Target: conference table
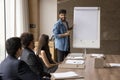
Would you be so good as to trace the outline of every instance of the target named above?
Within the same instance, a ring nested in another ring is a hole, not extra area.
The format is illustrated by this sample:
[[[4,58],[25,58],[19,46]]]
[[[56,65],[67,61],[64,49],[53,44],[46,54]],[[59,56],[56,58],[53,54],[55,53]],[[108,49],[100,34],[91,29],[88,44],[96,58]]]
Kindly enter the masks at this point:
[[[120,80],[120,67],[109,67],[95,68],[95,64],[94,66],[95,62],[95,57],[91,57],[91,54],[87,54],[85,60],[85,67],[83,68],[64,68],[58,67],[58,70],[57,68],[56,73],[60,72],[73,71],[75,72],[80,76],[84,78],[74,79],[59,79],[62,80]],[[105,63],[120,63],[120,55],[105,55]],[[60,66],[64,63],[62,63],[58,66]],[[56,80],[58,79],[53,79],[52,77],[52,80]]]

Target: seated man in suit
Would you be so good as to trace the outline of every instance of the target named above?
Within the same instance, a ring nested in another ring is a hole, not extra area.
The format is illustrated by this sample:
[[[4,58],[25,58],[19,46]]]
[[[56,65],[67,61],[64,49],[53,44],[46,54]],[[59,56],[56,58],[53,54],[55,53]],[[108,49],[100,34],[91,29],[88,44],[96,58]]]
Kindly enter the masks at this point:
[[[22,34],[21,35],[21,41],[24,49],[23,50],[22,54],[20,58],[21,58],[21,60],[25,61],[29,66],[33,72],[42,77],[43,80],[45,79],[46,80],[46,78],[49,80],[49,78],[52,76],[50,74],[44,71],[44,69],[42,61],[40,60],[39,59],[35,54],[33,50],[35,46],[34,43],[34,38],[33,34],[26,32]]]
[[[6,48],[8,55],[6,59],[1,62],[0,67],[0,75],[2,78],[2,80],[41,80],[40,77],[37,76],[29,67],[24,61],[18,60],[18,58],[21,54],[22,52],[21,39],[17,37],[13,37],[9,39],[6,41]]]

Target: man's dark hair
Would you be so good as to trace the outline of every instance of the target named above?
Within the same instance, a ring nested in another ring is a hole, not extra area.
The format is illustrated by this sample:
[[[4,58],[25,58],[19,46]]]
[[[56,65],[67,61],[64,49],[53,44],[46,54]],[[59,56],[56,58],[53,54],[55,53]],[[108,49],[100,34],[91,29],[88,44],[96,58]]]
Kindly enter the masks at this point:
[[[16,53],[19,48],[22,48],[21,39],[17,37],[11,37],[13,38],[9,38],[6,42],[6,48],[8,55],[10,55],[14,57],[15,57]]]
[[[20,37],[21,39],[22,44],[24,48],[28,48],[29,44],[34,40],[33,34],[26,32],[24,33],[22,33]]]
[[[60,11],[59,9],[59,14],[62,14],[60,13],[65,14],[66,14],[66,10],[65,9],[61,9]]]

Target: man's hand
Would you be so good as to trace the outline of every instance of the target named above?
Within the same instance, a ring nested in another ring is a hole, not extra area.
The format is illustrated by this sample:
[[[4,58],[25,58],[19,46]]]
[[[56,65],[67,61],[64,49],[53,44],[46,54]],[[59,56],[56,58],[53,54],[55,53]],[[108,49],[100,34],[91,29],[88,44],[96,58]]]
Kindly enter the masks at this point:
[[[70,35],[70,31],[66,31],[68,32],[64,33],[65,36],[69,36]]]
[[[65,37],[70,35],[70,31],[65,32],[67,33],[61,34],[60,33],[59,37]]]

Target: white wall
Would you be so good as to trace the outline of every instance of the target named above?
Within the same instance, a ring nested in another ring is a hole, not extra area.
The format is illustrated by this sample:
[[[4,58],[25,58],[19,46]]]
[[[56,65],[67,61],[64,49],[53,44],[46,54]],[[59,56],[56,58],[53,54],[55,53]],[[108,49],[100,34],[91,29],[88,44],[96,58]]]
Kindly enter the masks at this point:
[[[40,0],[40,25],[39,23],[40,29],[40,34],[46,34],[50,36],[51,37],[53,33],[52,32],[53,27],[57,20],[57,0]]]

